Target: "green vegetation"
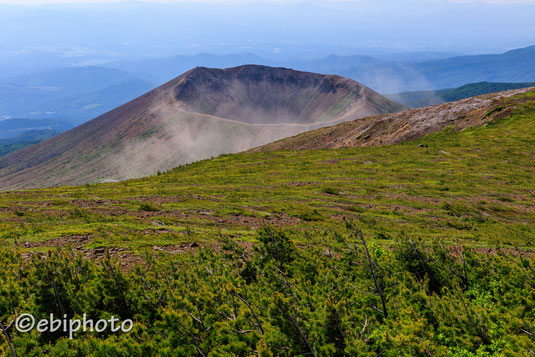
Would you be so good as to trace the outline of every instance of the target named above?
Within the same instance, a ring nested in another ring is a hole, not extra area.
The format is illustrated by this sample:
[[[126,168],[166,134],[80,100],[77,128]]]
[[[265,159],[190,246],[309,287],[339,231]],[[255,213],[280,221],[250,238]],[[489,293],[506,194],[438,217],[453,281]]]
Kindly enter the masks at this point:
[[[534,337],[530,331],[535,327],[535,278],[532,259],[504,254],[486,255],[459,245],[454,251],[439,244],[428,245],[402,237],[394,249],[365,241],[352,224],[346,221],[347,234],[318,233],[291,236],[281,231],[265,228],[258,232],[258,245],[248,250],[229,237],[221,236],[222,250],[204,249],[195,254],[146,256],[146,265],[125,273],[107,255],[97,264],[65,250],[33,258],[25,263],[12,249],[1,249],[0,321],[4,327],[21,312],[30,313],[38,319],[48,319],[50,313],[71,318],[109,319],[110,315],[135,321],[135,329],[125,334],[106,332],[78,332],[71,341],[62,333],[20,333],[10,329],[6,334],[20,356],[40,356],[45,353],[54,356],[145,356],[150,355],[173,356],[291,356],[300,355],[333,356],[361,355],[462,356],[525,355],[535,346]],[[6,355],[10,352],[4,337],[0,350]]]
[[[59,131],[46,129],[44,130],[29,130],[24,133],[13,138],[4,139],[0,139],[0,157],[1,157],[24,148],[38,143],[59,134]]]
[[[0,157],[6,155],[24,148],[38,143],[39,142],[41,141],[37,140],[36,141],[18,142],[19,143],[9,144],[0,144]]]
[[[135,320],[135,329],[126,334],[79,333],[73,341],[60,334],[20,333],[11,328],[0,339],[0,351],[9,355],[8,335],[19,355],[135,355],[274,356],[312,355],[321,356],[367,355],[467,356],[526,355],[535,351],[535,275],[534,270],[535,202],[535,92],[515,98],[520,104],[511,115],[480,128],[469,128],[459,132],[448,130],[402,145],[333,150],[225,155],[174,169],[153,177],[115,183],[0,193],[0,322],[6,327],[19,313],[31,313],[41,319],[64,310],[69,317],[87,314],[96,319],[114,315]]]

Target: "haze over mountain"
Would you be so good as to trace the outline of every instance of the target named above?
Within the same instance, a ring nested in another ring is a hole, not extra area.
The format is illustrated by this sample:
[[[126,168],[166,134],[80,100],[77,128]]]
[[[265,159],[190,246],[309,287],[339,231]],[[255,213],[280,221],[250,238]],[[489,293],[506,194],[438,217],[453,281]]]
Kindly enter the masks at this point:
[[[535,46],[524,48],[506,52],[502,54],[463,56],[416,63],[385,61],[363,56],[331,56],[318,61],[314,61],[298,64],[294,67],[301,70],[308,70],[320,73],[332,73],[356,80],[368,86],[381,93],[393,93],[410,91],[452,88],[471,83],[482,82],[535,82]]]
[[[329,74],[334,74],[353,79],[381,93],[392,93],[421,90],[430,90],[456,87],[467,84],[486,81],[491,82],[528,82],[535,81],[535,73],[532,69],[535,65],[535,45],[499,54],[463,56],[433,60],[418,60],[410,56],[394,59],[382,59],[370,56],[357,55],[347,56],[333,55],[317,59],[297,59],[277,61],[250,54],[238,54],[223,56],[204,54],[192,56],[176,56],[165,58],[137,61],[120,62],[104,64],[109,67],[154,78],[158,83],[171,79],[174,73],[179,73],[195,65],[223,67],[244,64],[256,64],[289,67],[298,70]]]
[[[130,102],[80,126],[51,139],[7,156],[0,160],[0,188],[7,189],[88,183],[108,179],[117,180],[148,175],[194,161],[225,153],[241,151],[311,129],[368,116],[398,111],[405,108],[352,80],[340,77],[294,71],[289,69],[258,66],[243,66],[223,70],[219,69],[197,68]]]
[[[535,43],[533,18],[534,4],[532,0],[439,1],[417,0],[363,0],[335,1],[331,0],[247,1],[212,0],[204,1],[160,0],[153,1],[79,0],[1,0],[0,7],[0,33],[17,35],[0,37],[0,70],[41,66],[94,65],[112,60],[171,56],[176,54],[253,52],[261,56],[283,60],[296,57],[319,58],[332,54],[343,55],[361,54],[374,56],[408,52],[492,53]],[[20,6],[26,4],[47,4],[42,6]]]
[[[141,76],[114,69],[90,66],[92,67],[77,67],[56,69],[44,72],[15,77],[0,81],[0,118],[11,118],[15,117],[39,119],[60,119],[72,122],[72,126],[88,120],[136,97],[155,87],[152,83]]]
[[[458,100],[480,95],[515,89],[531,87],[535,86],[535,83],[506,83],[484,82],[469,84],[456,88],[443,89],[439,90],[407,92],[392,94],[386,94],[385,96],[395,101],[412,108],[416,108],[429,106]]]
[[[381,93],[396,93],[417,90],[434,90],[483,81],[526,82],[535,81],[535,75],[532,69],[535,64],[535,46],[498,55],[467,56],[429,61],[417,61],[418,56],[408,54],[395,61],[366,56],[330,56],[318,59],[277,61],[248,53],[224,55],[204,54],[114,62],[97,66],[63,68],[0,80],[0,118],[62,119],[72,122],[72,127],[104,113],[172,79],[178,74],[197,66],[225,68],[248,64],[289,67],[298,70],[327,74],[334,74],[353,79]],[[432,55],[424,52],[423,57],[427,58]],[[437,104],[435,101],[424,104]]]

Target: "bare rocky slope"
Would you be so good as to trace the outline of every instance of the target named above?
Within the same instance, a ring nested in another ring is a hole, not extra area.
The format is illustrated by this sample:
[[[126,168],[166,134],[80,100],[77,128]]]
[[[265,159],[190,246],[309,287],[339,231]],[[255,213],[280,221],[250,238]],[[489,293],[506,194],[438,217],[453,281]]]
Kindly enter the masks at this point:
[[[152,91],[95,119],[58,136],[0,159],[0,190],[82,184],[141,177],[194,161],[222,154],[242,151],[312,129],[369,116],[399,111],[405,108],[358,83],[341,77],[294,71],[290,69],[250,65],[227,69],[196,68]]]
[[[530,91],[535,91],[535,87],[500,92],[469,98],[453,102],[378,116],[371,116],[363,119],[341,123],[333,126],[318,129],[287,138],[250,150],[256,152],[298,150],[333,149],[351,147],[388,145],[416,139],[449,127],[455,130],[461,130],[468,127],[482,126],[491,121],[508,116],[521,102],[521,100],[509,100],[513,96]]]

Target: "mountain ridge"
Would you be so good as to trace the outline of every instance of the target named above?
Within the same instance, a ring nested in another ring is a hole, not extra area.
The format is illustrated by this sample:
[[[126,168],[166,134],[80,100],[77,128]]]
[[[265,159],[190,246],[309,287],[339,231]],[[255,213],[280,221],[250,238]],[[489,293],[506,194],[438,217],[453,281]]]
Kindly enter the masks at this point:
[[[514,100],[508,99],[519,95],[535,92],[535,87],[531,87],[484,95],[428,107],[413,109],[402,112],[367,118],[343,123],[300,134],[249,150],[250,152],[335,149],[350,147],[391,145],[420,138],[426,135],[435,133],[449,127],[455,130],[461,130],[468,127],[483,126],[490,122],[510,115],[516,107],[522,105],[522,99]]]

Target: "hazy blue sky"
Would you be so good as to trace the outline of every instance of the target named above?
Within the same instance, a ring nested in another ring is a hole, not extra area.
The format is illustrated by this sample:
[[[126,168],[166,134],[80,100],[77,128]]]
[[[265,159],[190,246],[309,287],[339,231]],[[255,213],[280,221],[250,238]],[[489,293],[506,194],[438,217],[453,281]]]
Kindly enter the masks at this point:
[[[42,63],[89,64],[118,59],[210,52],[217,53],[253,52],[263,56],[282,57],[316,57],[332,54],[371,54],[400,51],[444,51],[458,53],[479,53],[502,52],[506,50],[535,44],[535,0],[500,0],[472,1],[456,0],[268,0],[264,1],[228,0],[185,1],[177,0],[134,1],[92,0],[81,1],[67,0],[0,0],[0,66],[10,64],[22,65],[38,58]]]

